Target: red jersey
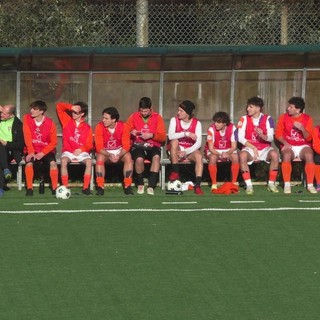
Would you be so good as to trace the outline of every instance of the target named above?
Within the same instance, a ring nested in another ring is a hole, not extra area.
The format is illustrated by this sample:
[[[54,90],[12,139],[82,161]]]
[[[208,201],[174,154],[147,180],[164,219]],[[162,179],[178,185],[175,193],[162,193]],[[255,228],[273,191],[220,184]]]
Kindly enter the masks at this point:
[[[55,149],[57,145],[57,134],[56,127],[51,118],[45,117],[40,125],[37,125],[35,120],[30,114],[26,114],[23,118],[23,132],[28,154],[32,153],[36,153],[43,152],[45,155],[51,152],[55,152]]]
[[[123,148],[129,152],[130,146],[129,140],[126,144],[123,141],[123,137],[124,123],[121,121],[116,122],[113,132],[104,126],[103,122],[102,121],[97,124],[95,131],[94,138],[95,142],[95,146],[96,152],[100,153],[100,150],[117,150]]]
[[[242,132],[244,131],[244,138],[250,143],[255,146],[258,150],[262,150],[267,147],[271,146],[271,142],[261,139],[256,132],[255,129],[257,127],[263,131],[263,134],[268,136],[268,131],[267,122],[268,122],[271,129],[275,128],[274,127],[274,124],[273,119],[269,116],[265,114],[261,114],[258,125],[253,124],[253,118],[247,115],[242,117],[239,122],[238,126],[238,130]],[[240,132],[239,135],[240,137]]]
[[[320,125],[316,126],[313,130],[313,135],[312,146],[314,150],[317,154],[320,154]]]
[[[214,124],[211,125],[208,129],[207,134],[209,138],[211,135],[214,141],[213,145],[215,149],[220,150],[226,150],[231,148],[232,136],[234,132],[235,126],[231,123],[225,128],[224,135],[221,135],[221,130],[217,130]],[[208,149],[208,142],[206,142],[205,149],[205,153]]]
[[[90,153],[93,148],[93,138],[92,129],[88,123],[83,120],[78,124],[73,119],[66,111],[71,111],[72,104],[62,102],[57,104],[57,113],[63,129],[62,132],[63,136],[62,147],[62,152],[67,151],[73,153],[77,149],[81,149],[82,152],[86,152]]]
[[[175,117],[176,127],[175,132],[177,133],[184,132],[188,132],[195,133],[196,131],[196,127],[199,120],[196,118],[192,118],[189,127],[186,129],[184,129],[181,124],[181,122],[178,117]],[[193,145],[194,145],[195,141],[189,137],[185,136],[177,140],[179,140],[179,146],[183,147],[184,149],[189,148]],[[170,141],[168,141],[167,148],[170,149]]]
[[[152,133],[156,136],[152,139],[144,140],[139,137],[139,135],[135,136],[131,135],[131,139],[132,143],[146,143],[150,146],[160,147],[165,140],[165,136],[166,134],[164,128],[164,123],[162,118],[157,112],[152,112],[150,116],[146,120],[141,116],[140,112],[135,112],[128,118],[127,125],[141,133]],[[157,134],[161,137],[161,141],[155,140],[159,127],[161,128],[161,132]]]
[[[278,121],[276,132],[276,138],[282,137],[292,146],[311,145],[313,126],[313,122],[312,118],[308,115],[303,113],[298,117],[289,116],[287,113],[281,115]],[[293,124],[295,122],[299,122],[303,124],[303,125],[309,133],[309,136],[306,140],[303,136],[300,130],[296,129]]]

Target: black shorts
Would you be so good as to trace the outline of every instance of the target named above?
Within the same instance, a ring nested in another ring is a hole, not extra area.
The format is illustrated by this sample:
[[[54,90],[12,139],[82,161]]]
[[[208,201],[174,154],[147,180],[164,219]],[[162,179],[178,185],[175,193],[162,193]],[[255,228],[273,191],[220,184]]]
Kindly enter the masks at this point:
[[[39,163],[39,164],[41,163],[49,165],[51,164],[49,163],[53,161],[56,162],[56,157],[54,153],[51,152],[47,154],[40,160],[36,160],[32,162],[35,163]]]
[[[161,148],[159,147],[155,147],[154,145],[154,147],[146,149],[138,148],[134,148],[131,150],[131,154],[134,161],[138,158],[141,158],[146,159],[150,161],[152,161],[152,158],[157,155],[160,156],[161,156]]]

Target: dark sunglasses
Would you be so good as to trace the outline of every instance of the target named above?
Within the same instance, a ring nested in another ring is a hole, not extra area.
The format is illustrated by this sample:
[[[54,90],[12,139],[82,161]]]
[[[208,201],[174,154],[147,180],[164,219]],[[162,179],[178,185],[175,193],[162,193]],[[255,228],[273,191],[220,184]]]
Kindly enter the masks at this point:
[[[76,111],[72,111],[73,114],[78,115],[82,114],[82,112],[81,111],[77,112]]]

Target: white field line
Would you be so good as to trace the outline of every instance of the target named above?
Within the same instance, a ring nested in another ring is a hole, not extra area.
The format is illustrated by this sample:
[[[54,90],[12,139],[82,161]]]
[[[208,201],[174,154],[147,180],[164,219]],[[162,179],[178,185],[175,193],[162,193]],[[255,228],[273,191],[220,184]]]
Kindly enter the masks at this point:
[[[41,205],[39,206],[44,205],[42,206],[49,205],[57,205],[60,203],[56,202],[40,203],[36,202],[38,203],[25,203],[22,205],[26,206],[30,206]]]
[[[231,201],[229,202],[234,204],[249,203],[264,203],[266,202],[262,200],[260,201],[256,200],[258,201],[253,201],[247,200],[249,201],[244,200],[246,201]]]
[[[65,210],[61,209],[57,210],[26,210],[28,211],[20,210],[1,210],[0,214],[22,214],[45,213],[104,213],[142,213],[140,212],[149,213],[153,213],[157,212],[162,213],[170,212],[181,213],[185,213],[192,212],[190,213],[213,212],[252,212],[263,211],[267,212],[272,211],[278,212],[276,211],[319,211],[320,207],[308,207],[304,208],[298,207],[282,207],[272,208],[267,208],[193,208],[183,209],[179,208],[175,209],[148,208],[126,209],[99,209]]]
[[[319,203],[320,201],[320,200],[299,200],[299,202],[304,203]]]
[[[165,205],[178,204],[196,204],[199,202],[195,201],[186,202],[180,201],[182,202],[176,201],[177,202],[173,201],[171,202],[163,202],[161,203]]]
[[[106,204],[128,204],[128,202],[115,202],[109,201],[111,202],[106,201],[108,202],[93,202],[91,203],[95,205]]]

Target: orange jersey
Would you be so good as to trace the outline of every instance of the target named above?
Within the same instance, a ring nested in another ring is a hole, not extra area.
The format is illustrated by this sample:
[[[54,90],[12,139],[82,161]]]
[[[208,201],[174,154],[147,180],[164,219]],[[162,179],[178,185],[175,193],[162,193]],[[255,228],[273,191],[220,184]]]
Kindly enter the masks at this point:
[[[23,118],[23,132],[26,146],[28,154],[33,153],[37,153],[41,152],[45,154],[45,155],[51,152],[55,152],[55,149],[57,145],[57,132],[56,127],[51,118],[45,117],[40,125],[37,125],[34,119],[29,115],[31,114],[26,114]]]
[[[154,137],[150,141],[153,145],[157,145],[159,146],[165,142],[166,138],[166,133],[165,124],[163,119],[161,115],[153,111],[145,123],[145,121],[139,112],[134,112],[136,113],[132,113],[125,124],[124,133],[124,139],[130,140],[132,130],[136,130],[140,132],[145,129],[149,132],[154,134]],[[137,137],[134,138],[137,139]]]
[[[320,154],[320,125],[319,125],[315,127],[313,131],[313,135],[312,146],[314,150],[317,154]]]
[[[283,138],[291,145],[294,146],[306,145],[305,144],[311,145],[312,136],[313,130],[313,122],[312,117],[308,115],[303,113],[298,117],[294,117],[290,116],[286,113],[281,115],[278,121],[276,129],[275,134],[276,139]],[[304,138],[300,130],[296,129],[293,124],[295,122],[301,122],[308,133],[308,137]]]

